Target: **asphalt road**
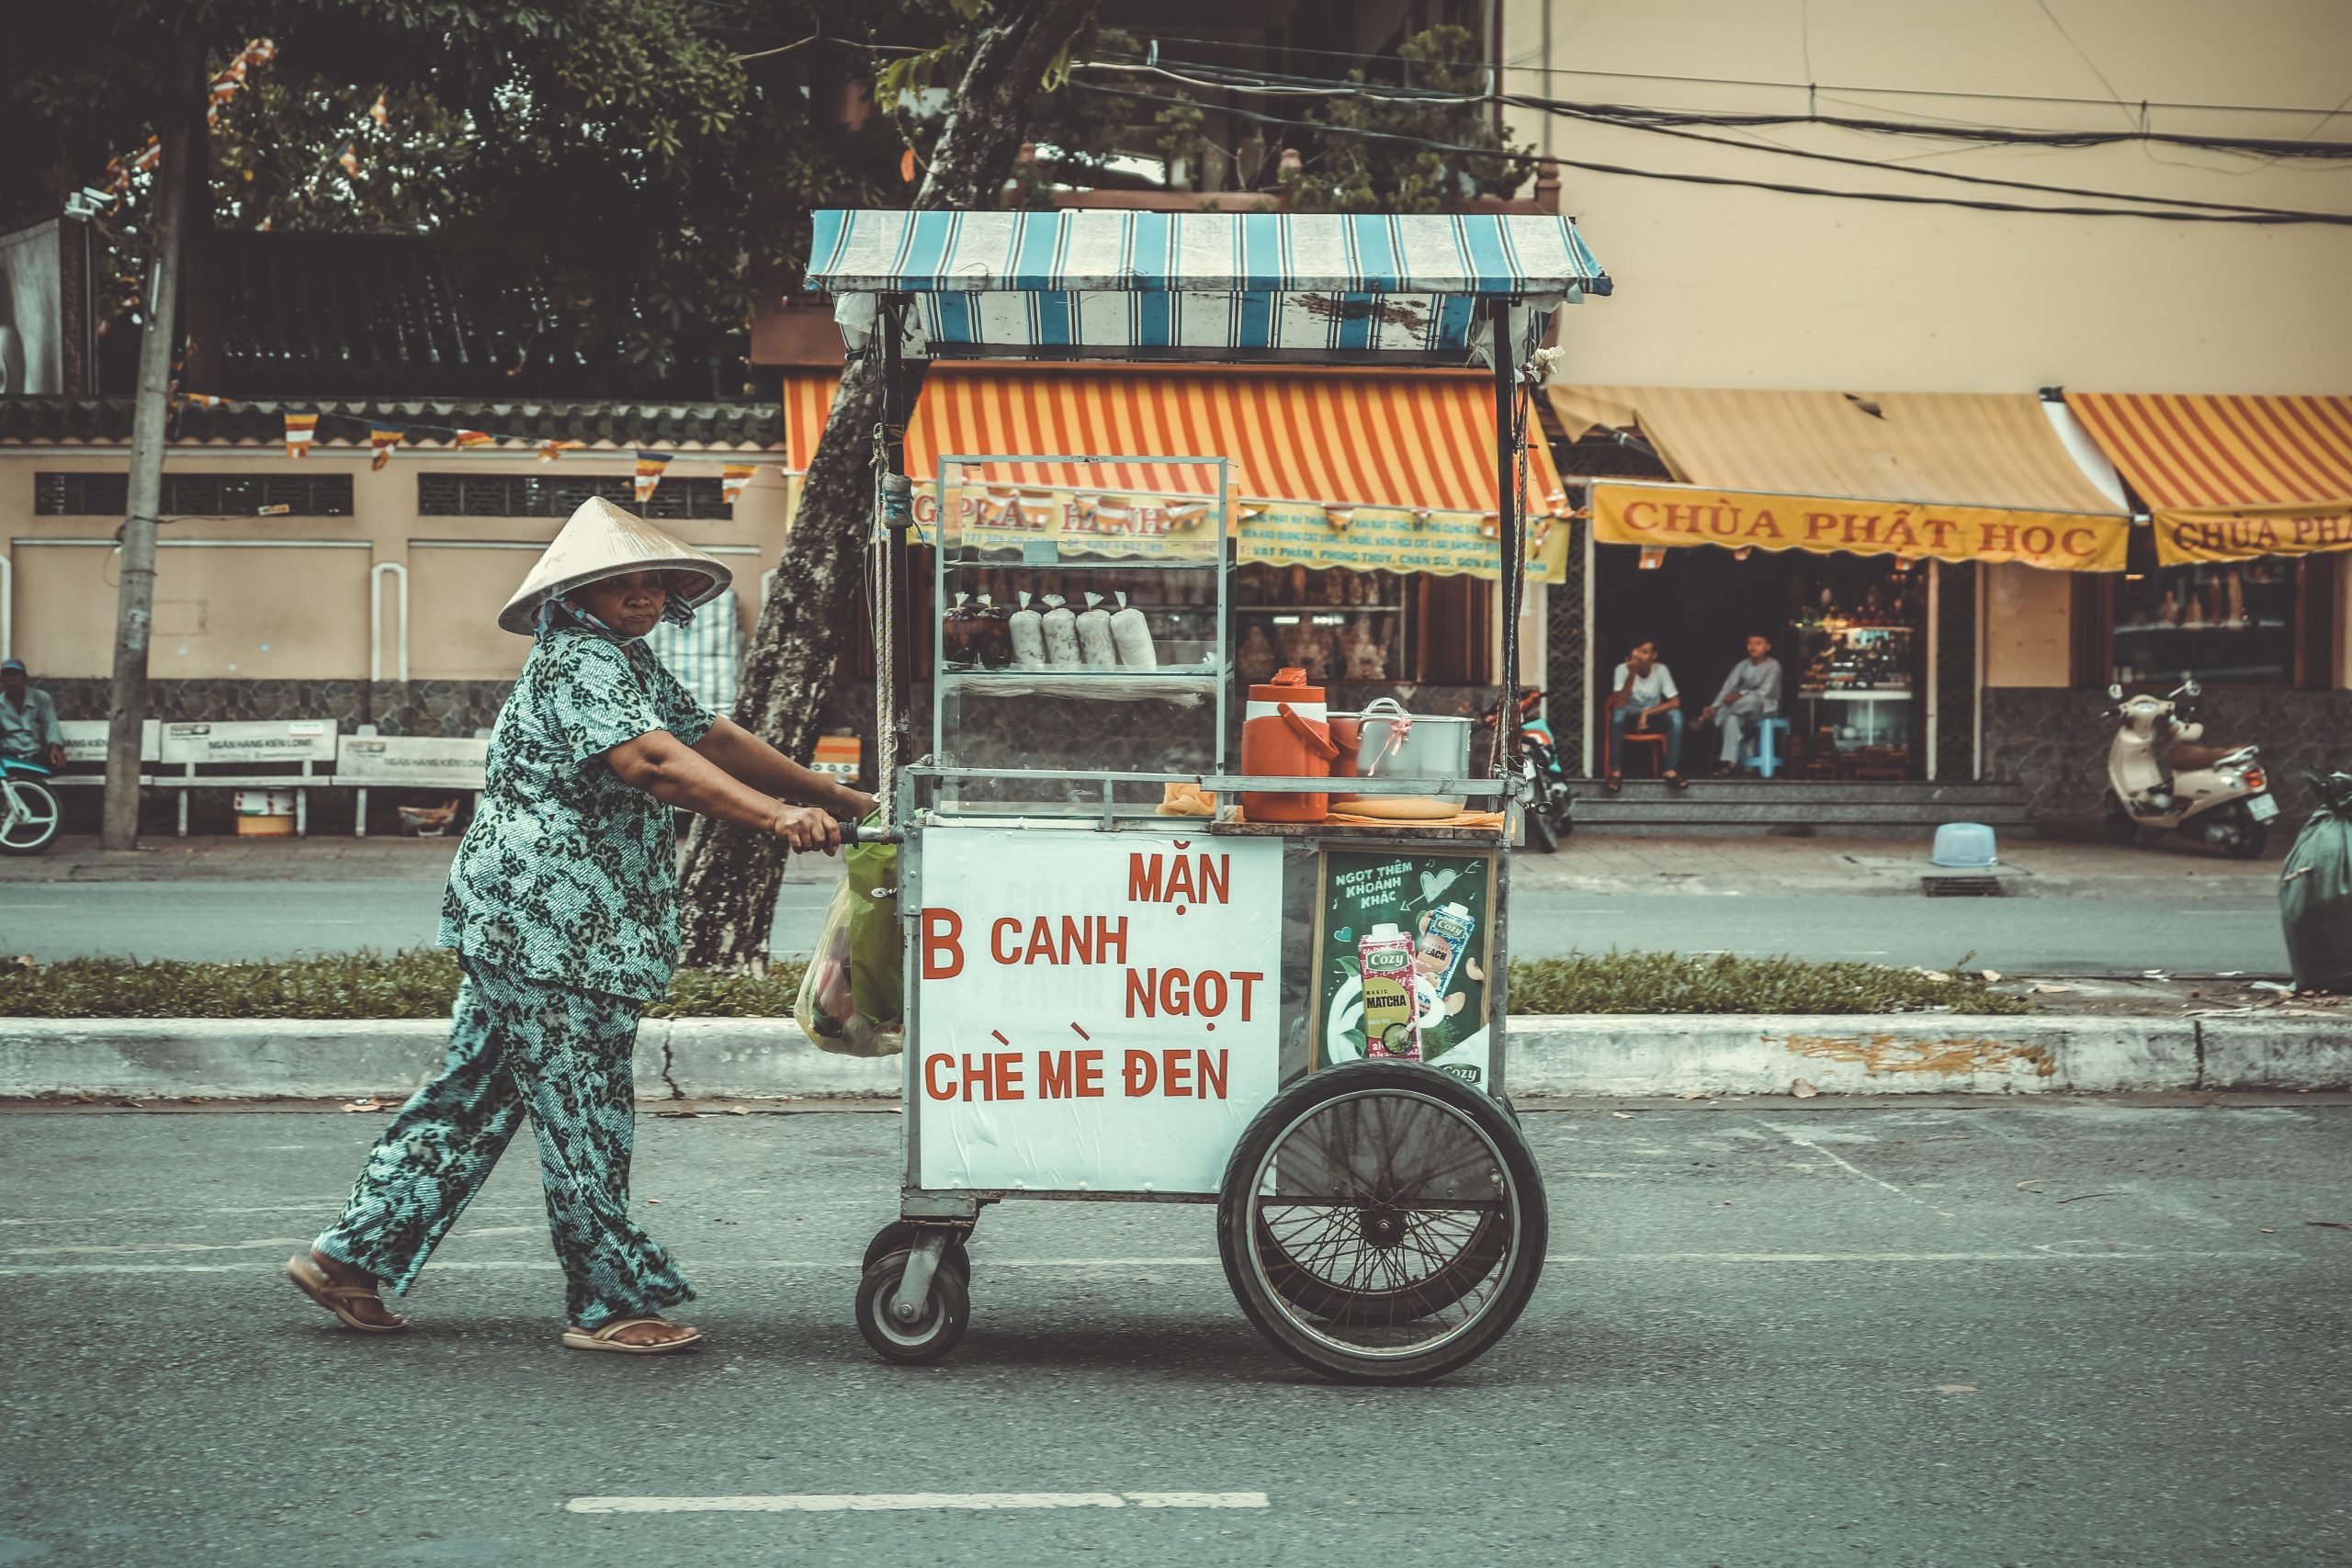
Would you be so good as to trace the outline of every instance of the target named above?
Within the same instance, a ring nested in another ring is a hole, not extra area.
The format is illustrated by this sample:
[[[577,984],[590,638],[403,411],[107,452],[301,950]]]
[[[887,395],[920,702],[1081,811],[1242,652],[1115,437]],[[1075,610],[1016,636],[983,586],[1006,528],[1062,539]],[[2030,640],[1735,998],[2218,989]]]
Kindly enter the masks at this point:
[[[1521,957],[1620,948],[1848,959],[1943,968],[1973,951],[1975,964],[2021,975],[2140,975],[2152,967],[2176,974],[2284,975],[2287,962],[2273,898],[2065,897],[1937,898],[1893,894],[1602,893],[1521,885],[1513,890],[1512,951]],[[0,884],[0,954],[29,954],[42,961],[96,953],[217,961],[282,955],[298,951],[430,945],[438,921],[438,883],[382,881],[330,883],[207,881],[198,883]],[[773,941],[776,953],[807,953],[816,941],[831,888],[810,881],[785,885]]]
[[[8,1113],[0,1126],[0,1314],[17,1338],[0,1371],[0,1562],[132,1565],[956,1562],[1029,1565],[1701,1564],[2297,1564],[2352,1562],[2352,1402],[2339,1371],[2352,1348],[2352,1232],[2307,1224],[2352,1218],[2352,1105],[2305,1100],[2286,1107],[2157,1108],[2104,1103],[1832,1109],[1793,1102],[1527,1114],[1552,1198],[1551,1262],[1526,1316],[1494,1352],[1440,1385],[1395,1391],[1334,1387],[1298,1372],[1259,1341],[1226,1292],[1204,1208],[1012,1205],[989,1213],[973,1248],[974,1327],[951,1361],[918,1371],[876,1362],[849,1321],[857,1253],[892,1203],[899,1116],[837,1112],[641,1122],[639,1211],[703,1290],[692,1316],[712,1337],[693,1358],[583,1357],[557,1344],[560,1295],[527,1148],[504,1164],[408,1301],[414,1330],[385,1339],[340,1332],[274,1273],[333,1212],[377,1121],[336,1113]],[[914,1494],[1091,1495],[1121,1507],[969,1509],[902,1500]],[[752,1513],[710,1500],[819,1495],[901,1506]],[[1212,1494],[1240,1506],[1136,1506],[1128,1495]]]

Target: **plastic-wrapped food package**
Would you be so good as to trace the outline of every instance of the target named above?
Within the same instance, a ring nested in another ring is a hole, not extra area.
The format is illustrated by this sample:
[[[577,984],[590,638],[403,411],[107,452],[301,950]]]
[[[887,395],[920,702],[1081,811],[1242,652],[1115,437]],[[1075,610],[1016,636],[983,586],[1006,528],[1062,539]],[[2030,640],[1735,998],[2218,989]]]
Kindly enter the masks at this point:
[[[1047,664],[1055,670],[1076,670],[1082,667],[1076,616],[1060,594],[1046,594],[1042,601],[1046,606],[1041,624]]]
[[[1089,608],[1075,618],[1083,666],[1093,669],[1116,668],[1115,647],[1110,630],[1111,612],[1101,608],[1104,595],[1091,592],[1085,595]]]
[[[975,660],[982,669],[998,670],[1012,668],[1013,661],[1008,611],[995,604],[991,596],[984,593],[977,597],[978,611],[972,630],[972,646]]]
[[[1019,594],[1021,607],[1009,617],[1008,626],[1014,667],[1024,670],[1041,670],[1048,668],[1041,613],[1029,607],[1032,595],[1024,591]]]
[[[1120,667],[1147,670],[1158,669],[1159,660],[1148,623],[1142,610],[1127,604],[1127,595],[1123,592],[1116,595],[1121,607],[1109,617],[1108,627]]]
[[[955,603],[943,618],[941,628],[942,661],[945,668],[952,670],[969,670],[975,665],[974,638],[977,617],[967,604],[969,594],[958,592],[955,596]]]

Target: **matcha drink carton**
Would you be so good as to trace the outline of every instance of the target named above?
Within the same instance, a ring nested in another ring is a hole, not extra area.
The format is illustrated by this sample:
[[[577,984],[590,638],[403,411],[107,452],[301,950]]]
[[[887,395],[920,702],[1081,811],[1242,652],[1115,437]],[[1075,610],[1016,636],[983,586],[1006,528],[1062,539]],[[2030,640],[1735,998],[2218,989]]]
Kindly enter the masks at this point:
[[[1364,1010],[1363,1023],[1366,1058],[1420,1059],[1421,1052],[1417,1021],[1414,939],[1395,924],[1380,923],[1360,941],[1358,950]]]

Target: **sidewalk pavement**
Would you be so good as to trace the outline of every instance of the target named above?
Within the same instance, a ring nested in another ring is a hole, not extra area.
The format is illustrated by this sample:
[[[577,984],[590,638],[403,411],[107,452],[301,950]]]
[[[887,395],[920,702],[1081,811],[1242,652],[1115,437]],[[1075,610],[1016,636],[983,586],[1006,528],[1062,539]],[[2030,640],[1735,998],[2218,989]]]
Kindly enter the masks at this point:
[[[1920,877],[1931,871],[1921,839],[1806,839],[1760,835],[1751,838],[1571,839],[1557,854],[1514,853],[1511,874],[1519,886],[1599,894],[1756,893],[1918,897]],[[0,883],[239,881],[442,881],[456,846],[456,839],[368,838],[245,839],[228,837],[148,840],[137,851],[108,853],[89,836],[68,836],[40,856],[0,858]],[[2183,843],[2160,842],[2140,850],[2067,840],[2019,840],[2003,843],[1999,873],[2007,896],[2138,899],[2267,898],[2276,891],[2278,855],[2242,863]],[[820,856],[793,856],[786,875],[791,883],[831,884],[838,874],[838,862]]]

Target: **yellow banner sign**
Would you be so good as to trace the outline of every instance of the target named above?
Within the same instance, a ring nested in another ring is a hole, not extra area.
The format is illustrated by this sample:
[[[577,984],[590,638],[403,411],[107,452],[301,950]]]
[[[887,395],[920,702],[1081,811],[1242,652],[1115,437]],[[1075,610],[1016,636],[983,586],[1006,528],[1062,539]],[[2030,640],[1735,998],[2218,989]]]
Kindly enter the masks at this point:
[[[2240,560],[2267,556],[2288,556],[2352,550],[2352,502],[2337,502],[2317,504],[2222,510],[2158,510],[2154,515],[2158,558],[2165,565]]]
[[[1698,545],[1867,555],[1888,554],[1920,559],[2020,563],[2046,569],[2088,571],[2120,571],[2126,564],[2129,522],[2121,515],[2022,511],[1702,490],[1691,486],[1596,484],[1592,507],[1597,541],[1650,547]]]
[[[1498,525],[1492,514],[1367,507],[1327,508],[1304,503],[1241,502],[1237,558],[1240,562],[1476,577],[1491,581],[1499,577]],[[948,535],[992,548],[1016,548],[1031,541],[1051,540],[1057,554],[1174,559],[1216,559],[1215,504],[1201,497],[1149,496],[972,484],[957,488]],[[1528,580],[1548,583],[1566,581],[1569,530],[1565,520],[1539,514],[1525,528]],[[913,513],[921,538],[929,543],[941,522],[935,484],[916,483]],[[797,512],[804,479],[788,475],[787,519]]]

